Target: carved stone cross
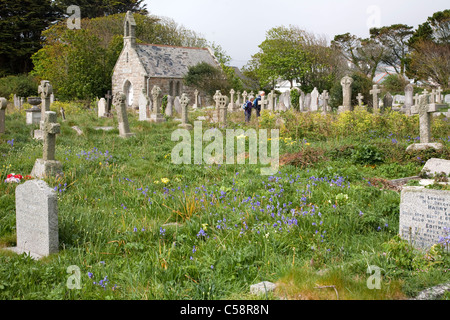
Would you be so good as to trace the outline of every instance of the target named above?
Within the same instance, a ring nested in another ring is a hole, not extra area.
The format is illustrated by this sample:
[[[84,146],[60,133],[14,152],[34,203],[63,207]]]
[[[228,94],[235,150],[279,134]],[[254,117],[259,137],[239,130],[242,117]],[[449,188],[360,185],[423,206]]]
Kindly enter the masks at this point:
[[[160,112],[159,98],[160,94],[161,94],[161,90],[158,86],[154,86],[151,91],[151,93],[153,100],[153,108],[152,113],[157,114],[161,113]]]
[[[329,94],[327,90],[324,90],[320,97],[323,101],[323,112],[324,114],[328,112],[329,111],[328,108]]]
[[[44,123],[42,130],[43,130],[44,145],[43,150],[43,160],[47,161],[50,160],[55,160],[56,136],[56,134],[60,134],[60,125],[57,121],[57,114],[51,111],[47,111]]]
[[[373,111],[374,113],[378,113],[379,111],[379,101],[378,94],[382,92],[381,91],[378,87],[378,85],[373,85],[373,89],[369,93],[373,95]]]
[[[358,93],[357,99],[358,101],[358,105],[361,107],[363,103],[362,102],[362,101],[364,98],[361,93]]]

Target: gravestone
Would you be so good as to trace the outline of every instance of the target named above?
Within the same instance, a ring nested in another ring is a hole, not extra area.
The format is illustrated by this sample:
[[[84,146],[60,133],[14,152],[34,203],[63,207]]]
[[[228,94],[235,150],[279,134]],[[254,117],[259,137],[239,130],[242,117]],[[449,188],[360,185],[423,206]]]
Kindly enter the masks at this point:
[[[328,100],[329,102],[329,94],[327,90],[324,90],[322,94],[321,95],[321,100],[323,101],[323,105],[322,107],[323,111],[322,112],[323,114],[327,114],[329,111]]]
[[[41,110],[40,129],[34,131],[34,138],[38,140],[42,140],[44,135],[43,128],[45,120],[45,116],[47,111],[50,111],[50,95],[53,91],[52,85],[51,85],[49,81],[45,80],[42,80],[38,88],[38,92],[41,96]]]
[[[241,102],[241,94],[238,90],[238,92],[236,92],[237,97],[236,102],[235,102],[237,106],[237,110],[240,110],[241,106],[242,106],[243,102]]]
[[[291,107],[291,99],[290,90],[289,90],[287,91],[286,91],[283,98],[283,102],[286,110],[289,110]]]
[[[311,93],[307,93],[305,97],[304,104],[304,111],[310,111],[311,101]]]
[[[405,88],[405,101],[404,108],[406,109],[405,112],[408,116],[409,114],[410,116],[411,108],[414,104],[413,93],[413,89],[414,89],[412,84],[408,84]]]
[[[391,108],[392,108],[393,104],[393,99],[392,95],[388,92],[388,94],[387,92],[383,99],[383,107],[384,109]]]
[[[450,104],[450,94],[447,94],[445,97],[444,102],[448,104]]]
[[[220,90],[216,90],[216,92],[214,96],[213,95],[213,99],[215,102],[215,111],[213,115],[212,122],[216,123],[219,122],[220,116],[219,98],[222,96]],[[244,95],[244,99],[246,99],[248,93],[244,92],[245,96]]]
[[[341,79],[341,83],[343,95],[343,100],[342,111],[353,111],[353,108],[351,102],[352,85],[354,80],[350,77],[346,76]]]
[[[192,129],[192,125],[188,123],[188,107],[189,99],[185,93],[183,93],[180,100],[181,108],[182,108],[181,115],[181,119],[182,123],[178,126],[187,129]]]
[[[61,107],[60,110],[61,115],[63,123],[64,122],[66,121],[65,111],[63,107]]]
[[[401,238],[409,242],[415,247],[419,249],[428,249],[439,242],[440,238],[449,235],[444,232],[444,228],[450,228],[450,191],[429,189],[421,187],[404,187],[401,193],[400,214],[400,220],[399,231]]]
[[[0,134],[6,133],[5,132],[5,120],[7,104],[7,101],[4,97],[0,98]]]
[[[357,98],[358,102],[358,106],[361,107],[362,107],[363,103],[364,96],[360,93],[359,92]]]
[[[149,120],[150,114],[150,109],[149,111],[150,103],[150,102],[147,95],[145,91],[145,89],[143,89],[139,96],[138,102],[139,110],[139,116],[138,120],[141,121],[145,121]]]
[[[271,90],[271,91],[268,95],[268,110],[273,112],[274,110],[275,112],[275,104],[274,100],[276,99],[276,95],[274,91],[275,90]]]
[[[230,102],[228,106],[228,110],[231,112],[233,112],[237,110],[236,106],[234,102],[234,97],[235,93],[236,93],[234,89],[231,89],[230,92]]]
[[[219,97],[218,98],[218,105],[220,113],[219,116],[219,120],[222,124],[224,126],[228,125],[227,124],[227,107],[229,100],[230,99],[226,96],[222,95]]]
[[[166,120],[161,112],[161,102],[162,104],[160,97],[161,93],[161,89],[159,87],[155,86],[154,86],[151,91],[152,101],[149,101],[149,108],[146,110],[151,110],[150,121],[156,123],[165,122]],[[169,95],[168,97],[168,104],[166,107],[166,112],[168,108],[169,109],[170,116],[172,116],[172,103],[173,99],[172,98],[170,99],[171,103],[170,109],[167,107],[169,107]]]
[[[176,96],[174,99],[173,109],[177,114],[181,115],[182,109],[181,104],[180,97]]]
[[[105,95],[106,101],[106,112],[105,116],[109,117],[110,115],[111,117],[112,100],[113,98],[111,90],[108,90],[107,94]]]
[[[381,91],[378,87],[378,85],[373,85],[373,89],[370,92],[370,93],[373,97],[373,106],[372,104],[373,112],[374,114],[379,113],[379,101],[378,94],[382,92]]]
[[[449,174],[450,176],[450,160],[440,159],[436,158],[432,158],[427,161],[422,170],[422,172],[425,172],[432,177],[437,174],[444,173],[448,176]]]
[[[41,117],[41,109],[37,106],[41,103],[41,99],[38,97],[30,97],[26,100],[31,106],[32,104],[32,108],[30,109],[25,110],[26,114],[26,124],[29,125],[40,123]]]
[[[310,111],[314,112],[317,111],[318,111],[318,103],[319,93],[317,89],[318,88],[314,88],[312,92],[311,93],[311,98]]]
[[[98,118],[106,117],[107,102],[106,102],[105,98],[101,98],[98,103],[97,105],[98,107]]]
[[[442,102],[442,91],[443,91],[441,87],[439,87],[436,91],[436,103],[438,104],[442,104],[443,100]]]
[[[38,259],[58,252],[59,240],[57,195],[54,189],[50,188],[43,180],[30,180],[22,184],[17,186],[15,191],[16,213],[16,228],[17,244],[15,248],[7,248],[19,254],[25,253],[34,259]]]
[[[61,174],[62,170],[62,164],[55,159],[56,139],[56,134],[60,134],[60,125],[57,121],[57,114],[51,111],[47,111],[45,116],[45,120],[42,127],[43,141],[43,155],[42,159],[37,159],[32,170],[31,175],[33,177],[40,179],[44,178],[48,176],[55,176]]]
[[[265,99],[265,95],[261,95],[261,99],[258,101],[258,105],[259,105],[261,109],[259,110],[264,110],[266,109],[266,105],[270,102],[266,100]]]
[[[115,106],[118,120],[119,136],[123,138],[128,138],[134,136],[135,134],[130,132],[129,124],[128,119],[126,103],[126,95],[121,92],[118,92],[114,95],[113,104]]]
[[[439,143],[431,143],[431,114],[438,111],[441,107],[442,108],[446,107],[446,105],[440,105],[433,103],[429,103],[430,96],[425,89],[424,93],[420,97],[418,106],[414,106],[410,109],[412,114],[419,114],[420,128],[420,144],[415,144],[408,146],[407,151],[414,150],[422,150],[431,147],[437,149],[442,149],[443,145]]]
[[[165,113],[167,116],[172,117],[173,115],[173,107],[174,97],[169,95],[167,97],[167,104],[165,109]]]
[[[306,111],[305,108],[305,94],[301,89],[299,92],[299,108],[300,112]]]

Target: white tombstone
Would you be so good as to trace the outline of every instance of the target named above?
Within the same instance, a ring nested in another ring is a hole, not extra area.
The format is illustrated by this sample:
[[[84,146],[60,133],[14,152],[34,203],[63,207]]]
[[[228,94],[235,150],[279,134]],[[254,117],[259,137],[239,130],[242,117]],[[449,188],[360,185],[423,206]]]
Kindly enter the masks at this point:
[[[314,88],[312,92],[311,93],[311,98],[310,111],[313,112],[318,111],[318,103],[319,93],[317,89],[318,88]]]
[[[9,249],[19,254],[25,253],[34,259],[38,259],[58,252],[59,242],[57,195],[55,190],[47,186],[45,182],[41,180],[30,180],[16,187],[16,224],[17,246]]]
[[[98,103],[98,116],[99,118],[104,117],[106,117],[106,108],[107,106],[105,98],[101,98]]]
[[[139,96],[138,105],[139,103],[139,121],[147,121],[149,118],[149,100],[145,93],[145,91],[142,91]]]

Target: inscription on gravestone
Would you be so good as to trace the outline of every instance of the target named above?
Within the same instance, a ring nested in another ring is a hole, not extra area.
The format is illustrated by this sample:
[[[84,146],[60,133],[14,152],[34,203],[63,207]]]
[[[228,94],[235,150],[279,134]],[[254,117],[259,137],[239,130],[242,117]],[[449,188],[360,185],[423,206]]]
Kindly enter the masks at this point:
[[[420,187],[407,187],[402,190],[401,196],[400,213],[400,234],[403,239],[411,242],[416,248],[427,249],[438,243],[441,237],[448,236],[443,228],[450,228],[450,191],[427,189]]]

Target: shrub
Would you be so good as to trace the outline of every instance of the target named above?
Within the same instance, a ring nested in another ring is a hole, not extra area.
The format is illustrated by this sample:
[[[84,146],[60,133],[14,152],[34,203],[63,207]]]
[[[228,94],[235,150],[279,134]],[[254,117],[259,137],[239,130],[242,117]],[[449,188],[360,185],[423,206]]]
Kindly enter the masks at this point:
[[[9,97],[15,94],[20,97],[24,97],[35,96],[38,94],[38,84],[37,80],[33,77],[28,75],[18,75],[16,76],[8,76],[0,79],[0,96],[5,97]]]

